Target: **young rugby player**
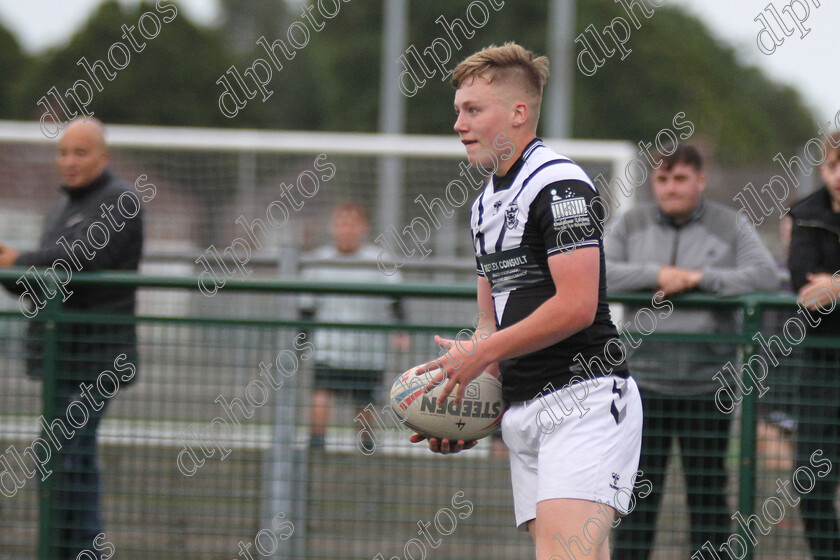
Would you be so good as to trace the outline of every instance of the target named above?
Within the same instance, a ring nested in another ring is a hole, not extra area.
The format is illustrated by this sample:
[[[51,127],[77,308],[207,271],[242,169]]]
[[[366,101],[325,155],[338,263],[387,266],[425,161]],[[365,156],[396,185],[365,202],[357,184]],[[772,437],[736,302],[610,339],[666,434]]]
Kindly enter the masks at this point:
[[[607,304],[604,255],[601,237],[604,213],[591,180],[578,165],[548,148],[536,135],[543,89],[548,73],[548,61],[513,43],[482,49],[459,64],[453,72],[455,126],[472,165],[491,173],[488,183],[471,208],[471,228],[477,258],[479,311],[495,322],[495,332],[476,335],[472,347],[436,337],[437,343],[448,350],[443,362],[446,379],[441,402],[454,390],[459,403],[469,382],[485,371],[501,372],[504,397],[511,404],[502,421],[503,438],[509,449],[517,527],[530,532],[535,541],[538,559],[584,557],[601,560],[609,558],[609,530],[628,509],[640,453],[642,408],[637,386],[629,374]],[[429,440],[430,450],[446,454],[472,447],[476,442]],[[419,442],[424,438],[416,433],[410,440]],[[574,409],[574,398],[583,406]]]

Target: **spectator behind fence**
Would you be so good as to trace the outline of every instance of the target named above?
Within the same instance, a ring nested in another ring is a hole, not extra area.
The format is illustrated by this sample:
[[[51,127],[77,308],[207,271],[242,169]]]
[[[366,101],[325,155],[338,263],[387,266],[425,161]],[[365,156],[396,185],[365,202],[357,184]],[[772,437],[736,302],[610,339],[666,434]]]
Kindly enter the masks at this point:
[[[659,154],[662,163],[652,171],[652,189],[656,204],[636,206],[621,217],[605,237],[608,289],[612,292],[637,291],[664,292],[665,297],[694,290],[724,296],[777,289],[778,283],[774,259],[748,224],[738,224],[735,211],[703,197],[706,181],[699,152],[691,145],[679,144],[669,155]],[[708,539],[715,548],[732,534],[726,499],[726,458],[731,417],[716,408],[715,390],[721,386],[712,378],[726,362],[736,360],[736,349],[728,344],[641,341],[637,351],[629,359],[630,367],[641,388],[644,410],[644,422],[640,468],[653,487],[653,494],[638,500],[636,509],[618,529],[616,549],[621,559],[648,559],[653,548],[657,518],[673,438],[677,440],[681,452],[687,491],[692,550],[698,550]],[[723,333],[738,332],[733,311],[681,309],[678,300],[669,316],[659,314],[658,332]],[[633,317],[634,309],[628,309],[628,317]]]
[[[802,373],[800,387],[801,407],[798,424],[796,460],[797,467],[804,466],[810,469],[817,463],[821,466],[812,489],[802,493],[800,506],[806,534],[814,560],[840,558],[840,530],[834,504],[840,468],[840,356],[836,343],[840,330],[840,312],[835,310],[840,289],[840,189],[840,131],[836,131],[823,143],[827,156],[819,170],[825,186],[790,209],[794,220],[788,263],[793,289],[798,293],[801,304],[814,312],[808,326],[807,342],[824,342],[834,339],[835,348],[805,348],[805,369]]]
[[[75,560],[81,551],[94,549],[93,540],[103,530],[100,515],[100,477],[97,461],[97,428],[111,401],[100,393],[114,392],[114,376],[107,381],[99,379],[100,373],[122,367],[133,373],[129,376],[123,374],[121,388],[135,379],[137,359],[135,326],[66,321],[58,325],[59,340],[55,373],[56,399],[44,417],[51,431],[40,434],[44,442],[55,442],[52,452],[55,491],[48,501],[52,506],[53,531],[52,539],[57,545],[49,557],[59,560]],[[53,267],[59,260],[81,271],[114,270],[136,271],[142,252],[143,232],[141,203],[130,186],[108,171],[109,157],[102,124],[95,119],[71,121],[60,139],[56,161],[61,175],[63,196],[46,217],[38,249],[23,253],[0,244],[0,267]],[[97,286],[74,286],[72,280],[66,288],[73,293],[63,304],[67,310],[76,311],[133,314],[135,307],[135,288],[104,289]],[[29,376],[36,378],[43,377],[44,323],[34,318],[29,321],[27,340],[27,363]],[[71,416],[68,407],[74,402],[90,402],[87,421],[80,427],[66,425],[65,420]],[[21,295],[26,282],[6,282],[9,290]],[[114,211],[117,207],[127,209],[128,218]],[[32,299],[49,297],[45,293],[35,291]],[[132,196],[137,206],[131,206],[122,196]],[[38,290],[38,282],[28,278],[33,290]],[[99,245],[106,239],[104,246],[91,247],[91,238]],[[86,390],[91,402],[81,397]],[[104,216],[109,211],[111,220]]]
[[[376,404],[382,400],[383,373],[386,368],[389,344],[387,336],[375,332],[356,329],[329,329],[317,328],[312,338],[315,349],[315,365],[311,412],[310,448],[315,451],[324,450],[326,430],[335,407],[335,392],[344,392],[350,395],[356,407],[357,419],[365,421],[373,430],[376,426],[364,409],[369,404]],[[301,279],[310,281],[371,283],[398,282],[402,279],[399,272],[389,276],[382,273],[376,265],[380,250],[364,242],[370,230],[366,209],[359,204],[348,202],[334,207],[331,224],[332,245],[321,247],[309,255],[311,261],[302,272]],[[302,298],[301,317],[323,322],[348,323],[377,323],[398,322],[402,320],[401,303],[398,299],[357,295],[327,295]],[[367,431],[360,431],[364,439],[359,443],[368,451],[373,451],[374,446]],[[407,334],[394,335],[396,348],[405,349],[408,344]]]

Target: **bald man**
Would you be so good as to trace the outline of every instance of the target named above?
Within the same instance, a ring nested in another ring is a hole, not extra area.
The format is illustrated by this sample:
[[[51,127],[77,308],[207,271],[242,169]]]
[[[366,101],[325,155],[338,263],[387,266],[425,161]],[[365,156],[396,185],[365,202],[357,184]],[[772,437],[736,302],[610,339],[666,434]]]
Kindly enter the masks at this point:
[[[44,324],[37,316],[41,302],[62,300],[61,292],[43,287],[30,267],[64,268],[73,272],[107,270],[137,271],[142,250],[143,234],[141,201],[132,185],[123,182],[108,171],[109,157],[102,124],[95,119],[71,121],[60,138],[56,160],[62,181],[62,197],[45,218],[38,249],[22,253],[0,243],[0,267],[22,267],[30,270],[15,282],[8,282],[5,287],[18,294],[29,292],[29,299],[20,299],[38,307],[21,310],[30,318],[27,340],[27,370],[30,377],[41,378]],[[51,514],[54,530],[51,541],[56,544],[50,558],[75,559],[82,551],[95,549],[93,540],[101,533],[99,472],[96,459],[96,430],[112,397],[135,379],[137,359],[135,326],[64,321],[59,324],[59,356],[55,370],[56,400],[44,416],[46,423],[41,438],[50,444],[55,489]],[[73,286],[72,278],[65,288],[70,294],[63,304],[65,311],[134,314],[136,291],[132,288],[105,289],[95,286]]]

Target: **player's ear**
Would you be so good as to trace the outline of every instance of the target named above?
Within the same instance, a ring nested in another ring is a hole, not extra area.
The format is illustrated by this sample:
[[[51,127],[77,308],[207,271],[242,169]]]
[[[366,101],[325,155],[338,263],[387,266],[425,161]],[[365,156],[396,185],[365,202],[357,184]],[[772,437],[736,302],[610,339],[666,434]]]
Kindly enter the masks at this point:
[[[525,125],[529,119],[530,111],[528,105],[523,101],[519,101],[514,103],[513,108],[513,119],[512,124],[516,127]]]

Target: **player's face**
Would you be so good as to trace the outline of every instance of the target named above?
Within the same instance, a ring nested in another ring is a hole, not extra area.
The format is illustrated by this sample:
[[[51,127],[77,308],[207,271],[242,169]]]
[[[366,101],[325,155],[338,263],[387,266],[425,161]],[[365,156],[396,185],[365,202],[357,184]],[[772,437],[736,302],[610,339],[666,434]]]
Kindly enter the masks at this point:
[[[653,193],[658,205],[663,212],[676,221],[686,220],[699,206],[705,186],[705,175],[687,163],[675,163],[670,170],[664,169],[664,165],[653,171],[652,178]]]
[[[471,165],[490,172],[504,173],[514,162],[510,160],[506,166],[502,167],[506,159],[510,159],[509,149],[500,149],[499,145],[504,144],[503,138],[512,138],[514,112],[513,103],[504,97],[504,88],[496,83],[491,84],[479,77],[464,84],[456,91],[454,105],[457,118],[453,128],[459,135],[462,143],[466,148],[468,159]],[[507,156],[502,160],[502,153]]]
[[[59,143],[56,162],[61,174],[63,184],[70,188],[77,188],[87,186],[103,173],[108,164],[109,157],[98,129],[93,124],[75,123],[67,128]]]
[[[833,150],[829,154],[825,161],[820,167],[820,173],[832,200],[832,205],[836,211],[840,210],[840,154]]]
[[[369,231],[369,226],[364,218],[354,211],[339,211],[333,214],[332,225],[332,235],[336,248],[342,253],[354,253],[360,248]]]

